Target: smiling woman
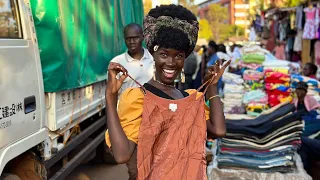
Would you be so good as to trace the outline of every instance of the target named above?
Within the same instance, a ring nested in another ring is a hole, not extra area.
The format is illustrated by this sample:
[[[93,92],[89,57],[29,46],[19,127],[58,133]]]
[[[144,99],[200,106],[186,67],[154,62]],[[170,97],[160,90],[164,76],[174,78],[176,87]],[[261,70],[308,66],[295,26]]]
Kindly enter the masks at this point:
[[[221,102],[217,93],[217,82],[230,62],[223,64],[221,60],[208,69],[206,76],[205,90],[202,94],[197,90],[180,91],[174,87],[174,81],[183,70],[184,61],[194,49],[198,35],[198,23],[194,14],[182,6],[170,5],[162,5],[151,10],[144,20],[144,35],[148,49],[154,58],[155,64],[154,78],[139,88],[132,88],[125,91],[120,98],[117,112],[116,108],[118,92],[124,80],[131,77],[121,65],[116,63],[110,63],[108,70],[108,83],[106,91],[107,117],[108,130],[106,134],[106,142],[111,149],[115,158],[118,163],[128,163],[130,179],[206,179],[205,148],[207,133],[213,138],[225,136],[225,125]],[[123,75],[119,79],[115,78],[120,71]],[[205,99],[209,100],[210,108],[205,105]]]

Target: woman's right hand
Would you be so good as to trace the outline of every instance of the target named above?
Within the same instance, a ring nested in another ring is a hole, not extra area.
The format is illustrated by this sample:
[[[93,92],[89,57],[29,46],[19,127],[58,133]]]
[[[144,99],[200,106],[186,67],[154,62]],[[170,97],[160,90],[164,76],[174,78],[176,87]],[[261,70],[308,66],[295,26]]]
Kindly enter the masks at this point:
[[[108,78],[107,82],[106,95],[108,94],[115,95],[115,94],[117,95],[124,81],[127,77],[127,71],[121,64],[117,63],[110,62],[108,69]],[[119,79],[118,77],[117,79],[117,74],[119,73],[122,72],[122,74]]]

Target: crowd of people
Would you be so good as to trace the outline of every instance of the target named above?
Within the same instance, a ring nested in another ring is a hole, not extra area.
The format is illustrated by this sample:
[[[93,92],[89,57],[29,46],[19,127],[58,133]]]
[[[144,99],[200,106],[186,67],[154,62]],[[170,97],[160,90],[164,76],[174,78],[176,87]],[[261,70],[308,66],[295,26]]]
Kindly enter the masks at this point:
[[[266,78],[262,67],[266,57],[270,57],[272,54],[260,49],[262,53],[254,55],[249,51],[256,52],[255,47],[250,47],[248,52],[243,52],[245,47],[235,44],[228,49],[225,45],[210,41],[207,46],[197,46],[198,22],[194,14],[182,6],[172,5],[162,5],[151,10],[144,19],[144,27],[134,23],[126,26],[124,30],[125,42],[128,50],[111,61],[108,70],[108,77],[106,93],[106,109],[108,129],[106,133],[106,143],[110,152],[118,163],[127,163],[130,179],[175,179],[206,179],[205,149],[204,145],[208,139],[224,138],[227,132],[224,106],[220,99],[227,90],[231,92],[232,88],[224,87],[229,82],[245,89],[243,78],[247,72],[245,80],[254,81],[259,73],[259,78],[255,84]],[[297,111],[302,111],[307,114],[320,107],[319,101],[308,95],[308,88],[310,83],[315,84],[315,89],[319,88],[317,78],[317,66],[311,63],[306,63],[302,69],[302,76],[294,76],[299,81],[294,87],[290,87],[289,94],[295,94],[294,100],[288,100],[295,105]],[[320,160],[320,140],[303,137],[300,152],[305,169],[310,173],[311,161]],[[279,75],[287,77],[290,70],[282,67],[275,67],[269,63],[271,71],[275,77]],[[242,95],[237,96],[229,92],[229,96],[239,98],[240,106],[244,101]],[[250,84],[248,89],[253,90],[264,88],[265,86],[254,86]],[[279,51],[274,49],[275,59],[282,59]],[[248,62],[240,61],[245,53],[249,54]],[[264,110],[254,114],[258,119]],[[281,85],[272,83],[276,91]],[[293,70],[292,63],[287,62],[288,68]],[[141,45],[144,39],[146,43],[146,49]]]

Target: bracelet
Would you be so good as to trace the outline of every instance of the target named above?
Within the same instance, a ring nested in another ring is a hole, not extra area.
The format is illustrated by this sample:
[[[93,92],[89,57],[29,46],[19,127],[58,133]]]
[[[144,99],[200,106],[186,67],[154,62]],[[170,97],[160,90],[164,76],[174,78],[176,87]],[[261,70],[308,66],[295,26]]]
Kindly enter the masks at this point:
[[[211,96],[207,101],[209,101],[214,98],[217,97],[221,98],[220,97],[219,95],[213,95],[215,96]]]

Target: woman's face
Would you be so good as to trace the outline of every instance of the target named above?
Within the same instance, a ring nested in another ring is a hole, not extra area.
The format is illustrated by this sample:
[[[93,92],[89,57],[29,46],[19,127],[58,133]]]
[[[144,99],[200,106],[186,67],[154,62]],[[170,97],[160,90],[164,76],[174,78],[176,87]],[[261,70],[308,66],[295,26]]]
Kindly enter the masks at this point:
[[[174,81],[181,72],[183,67],[184,67],[184,61],[186,57],[186,53],[183,51],[181,51],[169,48],[159,48],[158,51],[154,52],[153,55],[155,61],[156,75],[156,79],[161,82],[165,84],[171,85],[174,84]]]

